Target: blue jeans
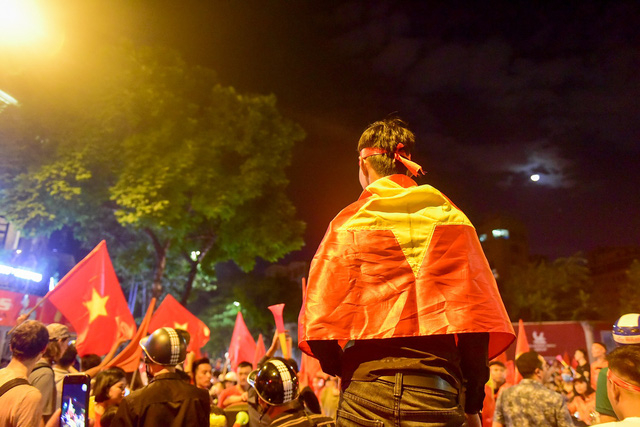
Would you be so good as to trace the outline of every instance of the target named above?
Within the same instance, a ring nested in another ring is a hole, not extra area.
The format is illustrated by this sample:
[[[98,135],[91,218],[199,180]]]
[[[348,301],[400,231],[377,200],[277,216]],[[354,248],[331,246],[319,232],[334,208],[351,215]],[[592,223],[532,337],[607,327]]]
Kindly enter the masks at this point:
[[[374,381],[352,381],[342,395],[337,414],[337,427],[365,426],[380,427],[385,426],[402,427],[427,426],[437,427],[462,426],[465,421],[464,411],[459,402],[458,395],[450,392],[435,389],[402,385],[402,373],[397,373],[395,377],[395,383],[378,379]]]

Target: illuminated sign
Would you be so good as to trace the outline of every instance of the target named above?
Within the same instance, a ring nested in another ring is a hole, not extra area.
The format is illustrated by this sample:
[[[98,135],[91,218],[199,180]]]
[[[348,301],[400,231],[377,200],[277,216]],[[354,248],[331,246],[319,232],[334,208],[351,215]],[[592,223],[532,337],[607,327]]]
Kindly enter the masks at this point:
[[[12,267],[4,265],[0,265],[0,274],[8,275],[12,275],[18,278],[29,280],[35,282],[42,282],[42,274],[30,271]]]

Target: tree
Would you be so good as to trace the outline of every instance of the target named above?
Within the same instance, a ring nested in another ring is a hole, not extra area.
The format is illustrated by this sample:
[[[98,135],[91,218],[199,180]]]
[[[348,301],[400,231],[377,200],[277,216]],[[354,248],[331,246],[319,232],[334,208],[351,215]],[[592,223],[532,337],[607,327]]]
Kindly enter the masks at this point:
[[[285,308],[283,316],[286,323],[296,322],[300,310],[302,298],[301,283],[293,281],[285,277],[267,277],[253,273],[239,273],[227,278],[216,286],[216,292],[206,292],[198,291],[198,301],[192,304],[193,312],[206,322],[212,331],[210,341],[205,347],[212,355],[221,355],[225,352],[229,345],[235,322],[237,312],[241,310],[246,323],[250,331],[254,336],[254,340],[261,332],[269,344],[275,329],[274,319],[272,314],[267,307],[274,304],[285,303]]]
[[[66,225],[89,248],[105,237],[116,256],[119,274],[127,278],[152,273],[153,295],[160,296],[167,284],[185,303],[199,274],[214,279],[216,263],[231,259],[246,271],[252,269],[257,257],[273,261],[302,246],[303,223],[295,218],[295,209],[284,193],[288,182],[285,171],[290,161],[293,144],[305,137],[301,128],[279,114],[274,96],[238,94],[233,88],[220,85],[213,71],[188,65],[173,51],[122,44],[87,56],[82,64],[63,64],[26,77],[20,92],[21,108],[9,108],[0,118],[0,125],[10,137],[1,139],[2,149],[11,152],[16,161],[2,171],[1,213],[30,235],[46,235]]]
[[[504,299],[511,318],[516,319],[520,318],[531,321],[566,320],[580,320],[597,318],[597,313],[592,302],[593,287],[586,261],[580,254],[565,258],[559,258],[552,262],[543,261],[533,262],[526,265],[513,268],[509,279],[505,284]]]

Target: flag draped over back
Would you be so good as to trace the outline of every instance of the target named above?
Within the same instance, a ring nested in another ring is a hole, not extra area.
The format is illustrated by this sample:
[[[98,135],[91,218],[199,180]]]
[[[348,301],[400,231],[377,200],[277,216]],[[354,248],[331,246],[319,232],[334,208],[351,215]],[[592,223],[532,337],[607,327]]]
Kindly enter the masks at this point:
[[[150,333],[161,327],[168,327],[176,329],[180,329],[188,331],[190,335],[190,341],[188,347],[188,351],[194,351],[199,358],[201,348],[209,341],[210,335],[210,330],[203,322],[189,311],[176,300],[172,295],[168,294],[155,312],[149,324],[148,331]]]
[[[517,359],[520,355],[529,351],[530,350],[527,338],[526,333],[522,319],[519,319],[518,330],[516,345],[516,353],[515,358]],[[516,366],[515,383],[519,383],[522,379],[522,375],[518,371]]]
[[[254,359],[256,348],[256,344],[245,323],[241,312],[238,312],[229,348],[229,359],[231,364],[231,368],[234,372],[240,362],[246,361],[251,363]]]
[[[107,364],[107,367],[112,367],[116,366],[121,368],[126,372],[134,372],[139,366],[142,353],[142,349],[139,344],[141,340],[145,337],[152,315],[156,303],[156,299],[152,298],[146,313],[137,332],[126,347]]]
[[[90,253],[71,270],[45,298],[55,305],[62,314],[71,324],[77,335],[76,347],[79,355],[94,353],[100,355],[106,354],[111,348],[115,340],[122,339],[131,339],[135,333],[136,326],[124,296],[110,259],[105,241],[101,241]]]

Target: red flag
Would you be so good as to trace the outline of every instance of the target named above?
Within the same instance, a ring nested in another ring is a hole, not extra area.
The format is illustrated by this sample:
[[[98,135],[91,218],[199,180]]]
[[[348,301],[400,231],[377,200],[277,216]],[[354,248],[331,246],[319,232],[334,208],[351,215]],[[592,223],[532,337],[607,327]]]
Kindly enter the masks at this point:
[[[77,334],[76,347],[79,355],[93,353],[104,355],[109,351],[115,341],[119,339],[131,339],[136,331],[135,323],[130,311],[114,270],[107,249],[104,239],[59,282],[57,286],[44,297],[55,305],[65,318],[69,320]]]
[[[527,352],[530,350],[527,338],[526,333],[522,319],[519,320],[517,339],[516,344],[516,359],[522,354]],[[518,371],[516,366],[515,380],[514,384],[518,383],[522,380],[522,376]]]
[[[301,361],[300,376],[306,376],[307,384],[311,385],[317,373],[321,371],[321,367],[319,361],[303,352],[302,354]]]
[[[152,298],[146,313],[136,333],[127,346],[106,365],[108,367],[112,367],[116,366],[121,368],[127,372],[134,372],[139,366],[142,353],[142,349],[139,344],[141,339],[145,337],[148,326],[151,320],[153,311],[156,303],[156,299]]]
[[[173,296],[169,294],[164,299],[153,316],[149,325],[148,332],[150,333],[161,327],[168,327],[176,329],[180,329],[188,331],[190,335],[190,340],[188,350],[195,352],[198,358],[201,348],[209,341],[210,335],[210,330],[202,321],[190,312],[176,300]]]
[[[254,358],[256,350],[256,344],[249,331],[245,323],[241,312],[238,312],[229,348],[229,358],[232,370],[235,371],[239,363],[245,361],[252,362]]]
[[[259,334],[258,341],[257,341],[255,353],[253,361],[253,369],[257,369],[259,361],[265,356],[266,352],[263,336],[262,334]]]

